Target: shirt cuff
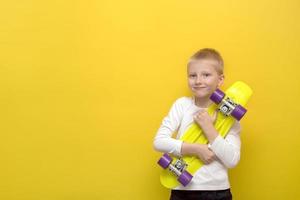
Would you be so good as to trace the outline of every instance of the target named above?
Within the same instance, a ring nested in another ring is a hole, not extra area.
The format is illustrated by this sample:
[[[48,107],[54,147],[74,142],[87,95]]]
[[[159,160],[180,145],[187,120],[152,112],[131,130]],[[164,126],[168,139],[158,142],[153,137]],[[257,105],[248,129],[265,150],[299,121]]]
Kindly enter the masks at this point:
[[[183,141],[179,140],[175,140],[174,142],[175,148],[173,150],[175,151],[171,152],[175,155],[180,157],[181,155],[181,149]]]

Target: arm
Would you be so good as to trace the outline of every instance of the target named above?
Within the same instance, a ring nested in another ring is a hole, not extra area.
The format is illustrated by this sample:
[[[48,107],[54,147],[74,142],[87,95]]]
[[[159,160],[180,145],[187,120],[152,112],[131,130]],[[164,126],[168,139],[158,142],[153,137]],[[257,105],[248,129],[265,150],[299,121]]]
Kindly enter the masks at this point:
[[[184,100],[183,98],[179,98],[173,105],[167,116],[164,118],[162,123],[154,139],[153,146],[155,150],[160,152],[172,154],[176,156],[191,155],[195,155],[199,157],[205,164],[209,164],[211,162],[216,159],[216,155],[209,149],[208,150],[208,145],[204,144],[194,144],[188,143],[172,138],[173,133],[178,130],[183,116],[183,108],[182,104]]]
[[[218,132],[214,127],[214,122],[217,116],[217,112],[216,111],[213,117],[209,116],[206,110],[201,110],[201,111],[197,113],[194,117],[195,120],[202,129],[204,133],[210,144],[210,148],[227,168],[231,168],[235,167],[238,163],[240,159],[240,145],[241,145],[239,133],[240,133],[240,125],[238,121],[235,122],[235,123],[229,131],[225,139],[220,136]]]
[[[182,141],[172,138],[173,133],[177,131],[180,125],[183,115],[182,101],[184,100],[183,98],[179,98],[173,104],[168,114],[163,120],[161,125],[157,132],[155,138],[154,136],[153,146],[155,150],[160,152],[173,154],[176,156],[181,156],[181,151]]]
[[[179,115],[175,113],[179,110],[175,106],[170,111],[168,116],[164,118],[163,122],[156,135],[154,139],[154,143],[153,143],[155,151],[170,153],[175,155],[176,156],[180,156],[189,155],[198,156],[205,164],[209,164],[210,163],[214,160],[216,159],[216,155],[208,148],[208,145],[204,144],[189,143],[178,140],[171,138],[171,137],[173,133],[178,127],[180,123],[180,120],[175,117]]]
[[[237,122],[236,122],[229,131],[226,137],[224,138],[220,136],[215,128],[208,129],[205,134],[206,134],[210,144],[210,148],[222,162],[227,168],[234,168],[238,163],[240,159],[240,149],[241,145],[240,136],[240,132],[241,128],[239,123]]]
[[[216,156],[213,151],[212,151],[207,147],[209,146],[205,144],[189,143],[183,142],[181,150],[181,154],[184,155],[191,155],[198,156],[205,164],[209,164],[210,163],[216,159]]]

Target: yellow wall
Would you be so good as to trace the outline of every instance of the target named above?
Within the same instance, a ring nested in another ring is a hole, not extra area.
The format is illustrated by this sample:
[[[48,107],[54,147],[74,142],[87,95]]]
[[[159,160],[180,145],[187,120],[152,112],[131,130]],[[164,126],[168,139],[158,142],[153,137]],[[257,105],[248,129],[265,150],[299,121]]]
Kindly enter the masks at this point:
[[[297,125],[299,117],[300,79],[299,75],[300,31],[299,0],[275,1],[268,0],[236,1],[163,0],[149,1],[132,0],[128,1],[37,1],[32,0],[22,1],[11,0],[0,2],[0,103],[1,107],[0,170],[0,200],[72,200],[93,199],[159,200],[168,199],[170,192],[159,184],[160,169],[156,163],[161,154],[152,150],[152,140],[163,118],[176,98],[189,94],[186,81],[186,60],[197,50],[204,47],[213,47],[220,51],[224,58],[226,79],[223,90],[237,80],[243,80],[253,87],[254,95],[248,106],[249,111],[242,121],[242,157],[238,166],[230,171],[233,197],[240,200],[265,199],[295,199],[300,196],[299,171],[300,162],[299,151],[300,129]]]

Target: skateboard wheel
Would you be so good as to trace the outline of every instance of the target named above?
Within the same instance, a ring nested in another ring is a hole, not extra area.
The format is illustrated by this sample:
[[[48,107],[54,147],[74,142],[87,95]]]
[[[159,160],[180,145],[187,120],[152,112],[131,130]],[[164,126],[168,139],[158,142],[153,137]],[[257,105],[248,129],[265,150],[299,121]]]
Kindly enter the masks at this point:
[[[216,89],[212,95],[210,97],[211,100],[217,104],[219,104],[221,102],[225,95],[225,93],[223,93],[220,89]]]
[[[178,177],[178,181],[184,186],[188,185],[192,179],[193,177],[190,173],[185,170],[186,171],[183,171],[181,175]]]
[[[247,111],[246,109],[239,105],[238,104],[232,112],[231,115],[238,120],[239,120],[244,116]]]
[[[162,168],[166,169],[172,161],[172,158],[166,153],[164,153],[162,157],[159,159],[158,163]]]

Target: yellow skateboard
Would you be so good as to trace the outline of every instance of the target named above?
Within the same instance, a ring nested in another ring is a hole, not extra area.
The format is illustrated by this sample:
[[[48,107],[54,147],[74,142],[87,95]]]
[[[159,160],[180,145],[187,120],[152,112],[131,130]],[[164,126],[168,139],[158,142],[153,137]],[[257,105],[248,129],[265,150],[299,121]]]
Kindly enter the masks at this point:
[[[210,98],[215,104],[209,105],[207,112],[211,117],[217,108],[219,110],[214,126],[218,132],[224,138],[236,120],[240,120],[244,116],[247,111],[244,107],[248,101],[252,94],[252,89],[248,85],[241,81],[237,81],[223,93],[219,88],[212,94]],[[171,189],[176,187],[180,184],[186,186],[192,181],[193,175],[198,169],[205,164],[196,156],[184,156],[179,158],[169,155],[166,153],[159,159],[158,163],[163,169],[160,175],[161,184],[167,188]],[[193,123],[183,135],[180,140],[191,143],[207,144],[208,140],[202,132],[202,130],[198,124]]]

